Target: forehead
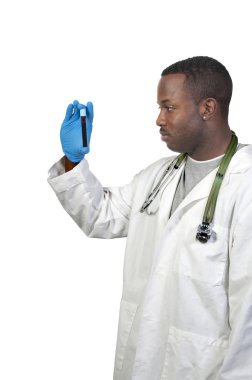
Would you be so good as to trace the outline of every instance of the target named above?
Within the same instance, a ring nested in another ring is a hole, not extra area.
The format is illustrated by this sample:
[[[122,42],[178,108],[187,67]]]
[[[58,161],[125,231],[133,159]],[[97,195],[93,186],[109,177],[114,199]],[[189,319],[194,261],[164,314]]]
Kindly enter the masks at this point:
[[[186,78],[185,74],[169,74],[162,77],[161,78],[158,84],[157,93],[158,98],[158,102],[162,101],[166,99],[177,101],[181,100],[186,99],[188,98],[188,94],[185,88],[185,84]]]

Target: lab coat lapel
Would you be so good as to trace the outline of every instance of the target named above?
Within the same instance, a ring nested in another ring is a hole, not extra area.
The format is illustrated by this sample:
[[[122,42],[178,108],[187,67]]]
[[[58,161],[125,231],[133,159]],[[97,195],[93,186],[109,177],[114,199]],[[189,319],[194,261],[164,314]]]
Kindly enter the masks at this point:
[[[173,215],[178,212],[180,212],[186,207],[190,204],[194,202],[202,199],[208,197],[213,183],[217,172],[218,168],[217,168],[212,171],[197,184],[184,199],[177,208],[174,212]]]
[[[174,194],[181,174],[184,167],[185,163],[182,163],[181,166],[170,175],[168,173],[168,176],[167,180],[165,184],[161,189],[153,201],[146,210],[147,214],[154,214],[159,210],[162,214],[162,206],[164,193],[169,192],[169,194]],[[167,209],[170,209],[171,206],[171,202],[169,205],[165,204],[165,209],[167,214]],[[170,198],[172,202],[173,196],[169,195],[169,200]]]
[[[218,169],[212,171],[198,183],[184,199],[173,213],[169,219],[169,217],[174,197],[177,187],[184,165],[179,170],[176,176],[171,178],[169,185],[165,190],[166,190],[160,199],[160,197],[157,199],[155,204],[160,203],[159,217],[163,225],[166,225],[168,220],[167,228],[171,227],[177,223],[177,219],[179,215],[184,213],[186,209],[187,209],[197,201],[204,198],[208,198],[216,174]]]
[[[170,218],[169,217],[173,199],[174,197],[180,176],[184,167],[184,162],[179,169],[170,178],[166,185],[158,195],[149,209],[148,213],[155,213],[159,208],[159,218],[163,226],[167,224],[167,228],[172,227],[174,223],[176,223],[180,215],[181,215],[196,202],[200,200],[208,197],[216,175],[218,168],[217,168],[212,171],[198,183],[184,199],[174,212]],[[220,192],[229,183],[230,175],[246,170],[246,167],[252,165],[251,158],[251,154],[252,146],[250,145],[239,150],[232,159],[222,184]],[[247,160],[243,159],[247,156]]]
[[[215,177],[218,170],[218,167],[212,171],[198,183],[184,199],[175,211],[171,217],[177,213],[183,212],[185,208],[189,206],[192,203],[199,200],[204,198],[208,198],[211,188],[214,182]],[[243,171],[252,164],[248,162],[251,161],[251,154],[249,154],[252,149],[252,146],[248,146],[243,148],[236,153],[232,159],[228,168],[222,184],[220,191],[228,185],[230,178],[230,174],[238,173]],[[248,156],[248,160],[244,160],[244,156]]]

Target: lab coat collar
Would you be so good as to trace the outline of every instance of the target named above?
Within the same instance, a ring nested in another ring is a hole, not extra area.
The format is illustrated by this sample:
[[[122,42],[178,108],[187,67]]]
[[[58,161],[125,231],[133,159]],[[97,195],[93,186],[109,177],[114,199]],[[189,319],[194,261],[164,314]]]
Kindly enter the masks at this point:
[[[252,167],[252,145],[248,145],[238,150],[233,157],[228,168],[227,174],[243,172]]]
[[[172,216],[176,214],[186,207],[186,206],[195,201],[208,197],[217,172],[219,168],[217,168],[212,171],[196,185],[180,204],[174,212]],[[242,148],[236,152],[231,161],[227,170],[225,177],[223,181],[222,188],[224,188],[229,182],[230,178],[230,174],[243,172],[252,167],[252,144]]]

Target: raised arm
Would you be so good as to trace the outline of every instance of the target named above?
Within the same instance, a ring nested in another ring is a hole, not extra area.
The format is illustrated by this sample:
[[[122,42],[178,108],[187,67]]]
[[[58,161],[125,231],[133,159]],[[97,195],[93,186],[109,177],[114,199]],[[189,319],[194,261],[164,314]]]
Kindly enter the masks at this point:
[[[62,205],[65,209],[87,236],[93,237],[108,238],[123,237],[127,235],[129,218],[131,211],[131,204],[133,189],[133,183],[124,187],[110,188],[103,188],[98,179],[90,172],[88,163],[84,157],[89,151],[90,139],[92,130],[93,112],[93,108],[92,103],[88,103],[87,106],[81,105],[76,101],[68,106],[65,118],[62,124],[60,135],[62,146],[65,156],[50,169],[48,182],[55,192]],[[86,106],[86,113],[87,147],[83,147],[82,130],[80,115],[80,110]]]

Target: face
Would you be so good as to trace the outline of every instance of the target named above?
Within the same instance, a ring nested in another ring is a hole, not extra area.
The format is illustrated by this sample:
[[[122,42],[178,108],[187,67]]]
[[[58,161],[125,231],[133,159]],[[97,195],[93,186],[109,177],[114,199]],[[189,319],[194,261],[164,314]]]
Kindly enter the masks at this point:
[[[199,106],[194,101],[186,89],[184,85],[186,78],[185,74],[169,74],[161,78],[158,85],[157,96],[157,100],[160,110],[156,123],[160,128],[161,139],[167,144],[167,147],[173,151],[180,152],[187,152],[192,158],[204,139],[204,131],[202,117]]]

